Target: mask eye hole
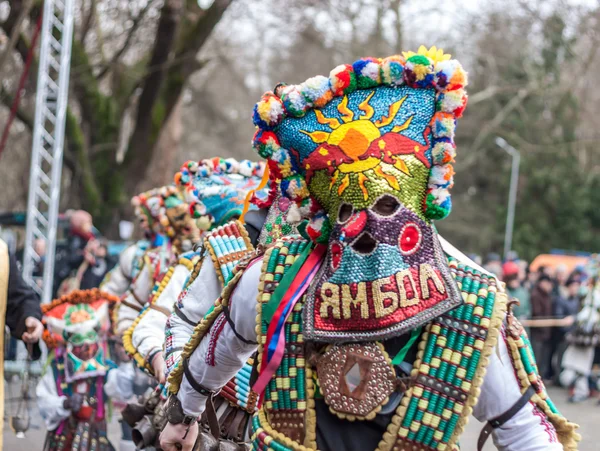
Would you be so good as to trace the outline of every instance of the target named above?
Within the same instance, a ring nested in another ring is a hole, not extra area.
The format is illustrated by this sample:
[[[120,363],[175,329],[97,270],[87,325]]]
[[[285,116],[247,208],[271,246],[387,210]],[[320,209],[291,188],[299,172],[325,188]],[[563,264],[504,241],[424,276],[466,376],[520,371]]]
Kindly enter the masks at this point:
[[[373,210],[378,214],[382,216],[390,216],[396,213],[400,205],[399,201],[394,197],[389,195],[385,195],[378,200],[373,207]]]
[[[348,221],[351,215],[352,215],[353,209],[351,205],[346,203],[345,203],[340,206],[338,217],[338,222],[342,224]]]

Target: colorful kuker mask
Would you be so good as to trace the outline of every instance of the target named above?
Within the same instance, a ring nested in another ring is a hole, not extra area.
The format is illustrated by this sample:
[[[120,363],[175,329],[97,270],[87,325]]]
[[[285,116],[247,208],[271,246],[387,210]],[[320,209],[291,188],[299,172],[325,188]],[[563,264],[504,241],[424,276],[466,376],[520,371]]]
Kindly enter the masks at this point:
[[[179,252],[183,252],[191,250],[193,246],[200,238],[201,233],[196,222],[192,217],[189,210],[189,204],[185,200],[180,187],[172,185],[158,188],[160,205],[158,209],[158,220],[166,235],[169,237],[172,244]]]
[[[316,76],[297,86],[278,85],[274,93],[267,93],[256,106],[254,116],[258,130],[255,136],[255,146],[260,155],[269,159],[269,167],[281,180],[281,193],[291,199],[297,219],[309,219],[308,233],[314,241],[328,245],[326,260],[309,290],[304,311],[305,338],[324,341],[361,341],[395,336],[420,325],[460,304],[462,299],[452,278],[431,221],[445,217],[451,209],[449,190],[452,186],[455,119],[461,115],[466,104],[466,74],[458,62],[434,48],[429,51],[422,47],[417,55],[411,52],[383,59],[365,59],[335,68],[328,77]]]
[[[158,188],[140,194],[132,198],[131,203],[134,208],[135,214],[138,219],[141,228],[147,238],[151,238],[156,235],[161,235],[165,234],[165,231],[160,223],[160,215],[162,204],[162,188]]]
[[[43,321],[46,327],[44,339],[49,348],[54,349],[56,353],[63,353],[65,357],[65,376],[67,382],[97,376],[104,375],[108,369],[105,360],[106,339],[110,326],[109,308],[111,304],[117,302],[118,298],[102,293],[98,290],[75,291],[42,307],[44,315]]]
[[[259,198],[266,198],[266,189],[261,183],[265,165],[245,160],[239,162],[232,158],[224,159],[215,157],[211,159],[203,160],[199,163],[190,161],[184,164],[179,172],[175,177],[175,183],[183,186],[186,198],[190,204],[190,210],[202,230],[208,230],[226,223],[241,216],[247,195],[252,191]],[[251,204],[252,209],[258,208]]]

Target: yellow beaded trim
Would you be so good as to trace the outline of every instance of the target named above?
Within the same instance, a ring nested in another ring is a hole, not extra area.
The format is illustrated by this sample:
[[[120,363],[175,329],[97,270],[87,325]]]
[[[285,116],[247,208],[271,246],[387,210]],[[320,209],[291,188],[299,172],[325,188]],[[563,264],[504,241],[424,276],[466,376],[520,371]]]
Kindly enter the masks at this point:
[[[305,416],[305,433],[304,446],[298,443],[273,429],[268,423],[266,419],[266,415],[265,406],[262,407],[257,414],[263,427],[258,429],[252,436],[252,441],[256,438],[260,432],[264,430],[266,434],[276,440],[280,443],[296,451],[317,450],[316,435],[316,428],[317,424],[314,395],[315,395],[315,387],[313,377],[313,370],[308,362],[308,359],[305,359],[306,400],[307,404]],[[267,302],[270,298],[270,294],[264,294],[264,289],[267,273],[267,269],[271,253],[275,248],[283,249],[285,241],[291,241],[298,240],[297,236],[281,238],[267,249],[264,255],[261,270],[256,308],[257,312],[255,329],[257,336],[258,345],[257,356],[258,361],[257,368],[260,372],[264,347],[264,338],[261,330],[262,304]]]
[[[141,368],[146,369],[151,375],[153,371],[150,364],[138,353],[136,348],[133,346],[132,339],[133,332],[148,309],[138,315],[130,327],[124,332],[123,337],[123,345],[125,350],[129,355],[133,357],[137,365]]]
[[[139,314],[127,331],[123,334],[123,345],[127,353],[131,355],[139,366],[146,369],[149,373],[153,375],[153,369],[150,364],[146,359],[147,356],[142,356],[137,350],[133,344],[132,337],[137,326],[150,309],[147,308]],[[162,279],[150,303],[150,304],[154,304],[163,292],[170,281],[175,271],[176,265],[172,265]],[[194,264],[200,258],[196,256],[192,260],[185,258],[179,259],[178,265],[183,265],[190,273],[194,268]]]
[[[305,440],[304,445],[312,449],[317,449],[316,434],[316,429],[317,423],[315,401],[315,386],[313,376],[313,371],[308,362],[308,359],[305,359],[305,377],[306,381],[305,384],[307,405],[305,419]]]
[[[536,393],[531,399],[544,413],[555,427],[559,441],[563,446],[566,451],[576,451],[578,447],[577,443],[581,440],[581,436],[575,431],[579,427],[577,424],[570,422],[565,418],[551,411],[549,407],[541,396]],[[531,384],[527,373],[522,362],[519,349],[525,346],[521,337],[517,341],[508,333],[506,339],[516,373],[520,383],[522,393],[524,393]]]
[[[507,296],[504,292],[496,293],[494,308],[494,312],[491,317],[490,325],[488,329],[488,334],[481,355],[475,375],[472,382],[471,389],[463,410],[462,415],[448,443],[444,449],[453,449],[463,432],[467,424],[472,411],[478,400],[486,371],[489,364],[489,358],[497,344],[498,339],[506,313],[507,303]],[[488,287],[488,291],[493,291],[498,289],[492,285]]]
[[[461,416],[448,443],[440,443],[438,447],[439,451],[453,450],[466,425],[480,394],[480,390],[489,362],[489,357],[497,343],[498,338],[506,312],[506,293],[497,293],[487,337],[481,355],[476,372],[471,385],[469,395],[461,412]],[[401,402],[377,449],[379,451],[388,451],[392,450],[398,438],[402,421],[405,415],[410,401],[416,389],[412,386],[402,398]],[[415,379],[419,374],[423,356],[431,328],[431,324],[426,327],[418,346],[418,351],[411,375]],[[495,290],[495,286],[490,286],[488,290]]]
[[[257,413],[262,427],[258,428],[252,435],[251,440],[255,441],[259,434],[264,431],[267,435],[265,442],[269,442],[275,440],[280,444],[289,448],[295,451],[312,451],[316,450],[316,442],[308,447],[300,444],[281,433],[273,429],[268,422],[264,409],[262,409]],[[315,422],[315,429],[316,427],[316,420]],[[269,448],[270,451],[273,448]]]

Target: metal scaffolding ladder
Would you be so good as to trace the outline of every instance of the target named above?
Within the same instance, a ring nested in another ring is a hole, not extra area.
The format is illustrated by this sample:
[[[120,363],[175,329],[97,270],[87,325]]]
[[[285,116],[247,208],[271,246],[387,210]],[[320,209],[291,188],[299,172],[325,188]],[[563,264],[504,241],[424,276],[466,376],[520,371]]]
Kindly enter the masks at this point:
[[[68,91],[73,29],[73,0],[45,0],[44,4],[36,98],[32,151],[27,211],[26,234],[23,269],[23,277],[41,296],[43,302],[50,302],[52,297],[55,253],[61,182],[65,122],[68,100]],[[41,257],[34,251],[34,243],[37,238],[46,241],[46,251],[44,264],[43,277],[33,277],[34,270]]]

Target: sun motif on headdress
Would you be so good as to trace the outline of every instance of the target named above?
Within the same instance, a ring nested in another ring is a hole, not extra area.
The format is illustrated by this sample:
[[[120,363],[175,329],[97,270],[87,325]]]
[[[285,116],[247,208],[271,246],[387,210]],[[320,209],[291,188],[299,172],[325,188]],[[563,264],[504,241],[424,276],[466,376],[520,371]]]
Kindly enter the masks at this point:
[[[365,171],[374,170],[375,174],[385,180],[394,190],[401,190],[397,177],[393,174],[385,172],[381,163],[386,163],[408,176],[412,175],[401,155],[413,155],[429,168],[429,162],[424,154],[429,145],[423,145],[399,133],[409,128],[414,116],[410,116],[402,124],[394,125],[389,132],[382,133],[382,129],[393,124],[397,115],[409,95],[406,95],[390,105],[387,114],[373,121],[375,111],[370,102],[376,91],[372,91],[358,106],[359,112],[353,112],[348,105],[348,97],[345,95],[337,107],[340,117],[326,117],[319,108],[314,110],[316,121],[320,124],[328,126],[332,131],[300,131],[320,146],[308,157],[302,161],[308,181],[314,172],[325,169],[331,174],[330,190],[342,178],[336,194],[342,195],[350,184],[350,174],[357,174],[358,180],[364,199],[368,200],[368,191],[364,183],[369,179]]]

